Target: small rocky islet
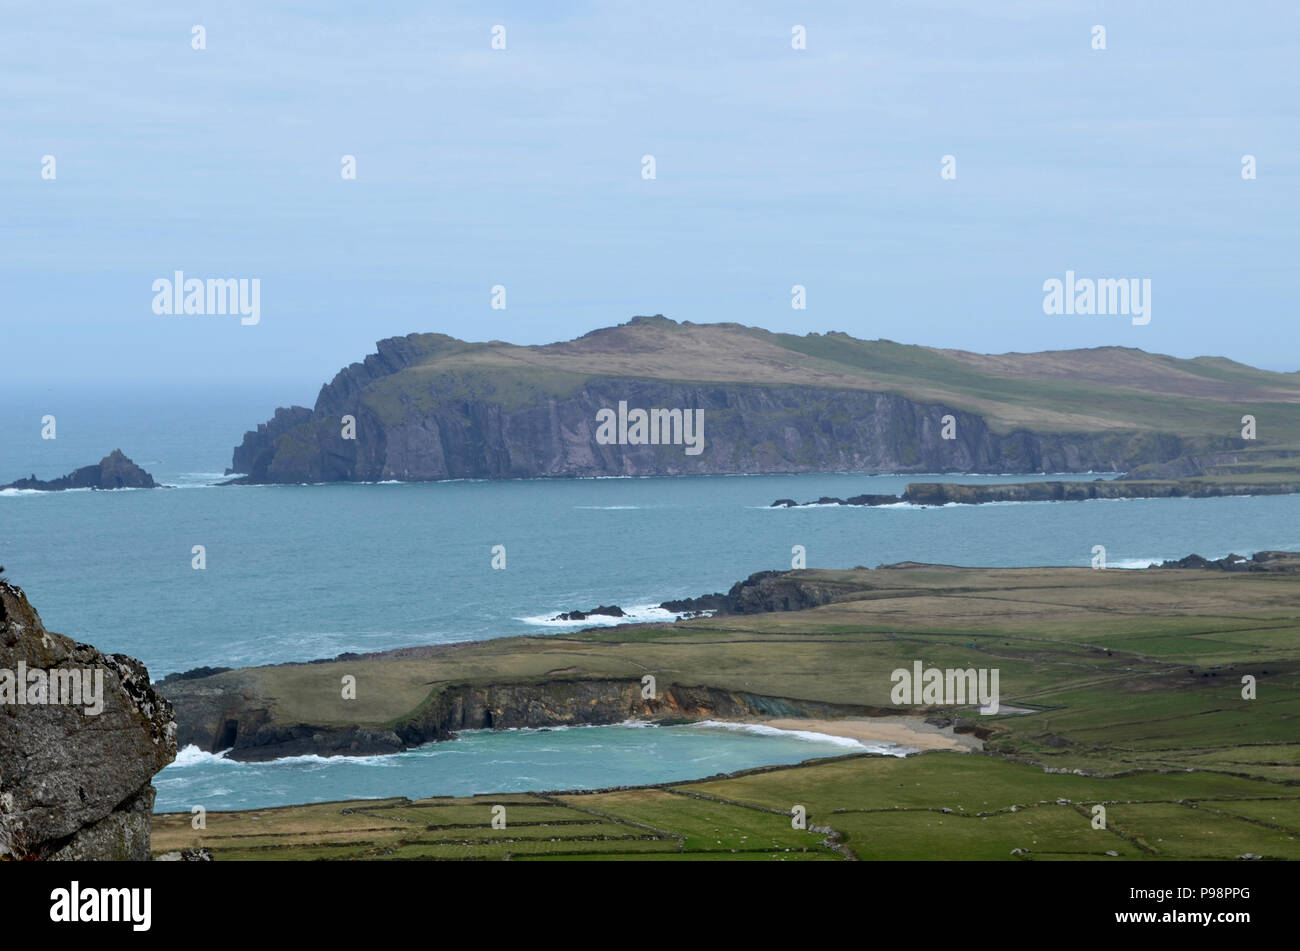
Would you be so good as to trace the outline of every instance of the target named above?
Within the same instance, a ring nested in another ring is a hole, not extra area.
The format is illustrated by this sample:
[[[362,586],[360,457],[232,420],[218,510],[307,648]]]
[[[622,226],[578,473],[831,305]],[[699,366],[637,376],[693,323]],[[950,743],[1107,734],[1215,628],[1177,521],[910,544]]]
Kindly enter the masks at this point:
[[[17,480],[6,485],[0,485],[0,489],[47,491],[61,491],[84,488],[107,490],[130,488],[156,488],[160,486],[150,474],[131,460],[119,449],[115,449],[97,464],[81,467],[64,476],[49,480],[40,480],[33,474],[27,478]]]

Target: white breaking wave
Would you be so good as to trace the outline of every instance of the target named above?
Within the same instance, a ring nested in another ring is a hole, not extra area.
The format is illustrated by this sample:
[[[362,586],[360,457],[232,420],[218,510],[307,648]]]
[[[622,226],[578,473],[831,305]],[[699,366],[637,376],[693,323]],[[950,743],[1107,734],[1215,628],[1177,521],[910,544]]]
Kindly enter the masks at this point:
[[[1107,559],[1106,568],[1125,569],[1144,569],[1156,566],[1168,559],[1160,558],[1138,558],[1134,559]]]
[[[421,748],[417,747],[399,753],[364,756],[337,755],[328,757],[315,754],[306,754],[276,758],[271,760],[243,762],[226,758],[230,749],[214,753],[206,752],[191,744],[180,750],[175,760],[164,769],[168,770],[221,763],[230,767],[256,769],[272,765],[295,764],[350,765],[362,764],[371,765],[398,765],[394,761],[403,756],[408,756]]]
[[[712,727],[766,736],[783,736],[813,742],[825,743],[848,748],[887,752],[900,751],[904,748],[888,743],[867,744],[855,739],[811,731],[780,729],[764,724],[709,720],[705,720],[691,725],[697,727]]]
[[[520,617],[514,619],[530,624],[549,627],[562,628],[601,626],[613,626],[619,624],[653,622],[671,622],[683,615],[665,610],[657,605],[645,604],[623,609],[626,614],[622,617],[612,617],[605,615],[588,615],[584,620],[556,620],[557,615],[564,612],[557,612],[528,617]]]
[[[167,768],[181,768],[217,762],[236,763],[225,758],[229,750],[224,750],[215,754],[203,751],[194,744],[190,744],[179,750],[175,759]]]

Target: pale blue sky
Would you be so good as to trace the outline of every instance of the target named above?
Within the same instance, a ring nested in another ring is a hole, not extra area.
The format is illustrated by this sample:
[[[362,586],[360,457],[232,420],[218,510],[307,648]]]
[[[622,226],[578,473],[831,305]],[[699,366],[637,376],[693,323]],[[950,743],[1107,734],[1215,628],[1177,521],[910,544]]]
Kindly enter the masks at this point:
[[[696,322],[730,320],[798,333],[839,329],[863,337],[994,352],[1118,344],[1186,356],[1213,353],[1276,369],[1300,369],[1296,321],[1300,3],[955,1],[359,4],[351,2],[220,2],[7,4],[0,36],[1,360],[8,382],[287,381],[318,384],[386,336],[421,331],[539,344],[653,312]],[[1043,315],[1041,284],[1070,268],[1082,276],[1151,278],[1152,322]],[[179,268],[192,277],[260,277],[262,321],[153,315],[151,282]],[[790,286],[807,286],[808,310],[790,309]],[[358,180],[340,179],[341,155],[357,156]],[[491,285],[507,286],[508,309],[489,308]],[[1258,180],[1241,180],[1242,154],[1257,156]],[[791,25],[807,27],[808,50],[791,50]],[[940,158],[956,155],[957,180],[940,180]],[[1091,26],[1105,24],[1108,49],[1091,50]],[[507,50],[490,50],[490,29],[505,24]],[[57,180],[41,180],[42,155],[56,156]],[[192,25],[205,25],[207,50],[191,49]],[[655,155],[658,179],[642,180],[640,159]]]

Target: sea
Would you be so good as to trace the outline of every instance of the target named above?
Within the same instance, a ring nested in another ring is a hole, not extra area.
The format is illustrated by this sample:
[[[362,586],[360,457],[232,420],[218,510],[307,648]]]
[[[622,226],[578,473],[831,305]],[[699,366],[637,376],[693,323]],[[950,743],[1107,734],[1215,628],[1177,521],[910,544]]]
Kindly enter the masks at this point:
[[[617,603],[634,619],[672,621],[659,602],[723,590],[758,570],[790,568],[798,547],[812,569],[918,561],[975,566],[1090,565],[1095,544],[1105,546],[1110,568],[1138,568],[1195,552],[1207,557],[1300,547],[1300,496],[981,505],[771,508],[773,500],[897,492],[926,474],[863,473],[264,486],[220,486],[235,444],[279,405],[314,402],[314,386],[87,386],[0,387],[0,484],[30,475],[58,477],[120,448],[168,489],[42,493],[0,490],[0,559],[7,579],[23,587],[49,629],[143,660],[154,678],[200,666],[246,666],[333,657],[340,653],[573,630],[596,623],[553,620],[561,612]],[[475,733],[394,756],[354,758],[303,757],[246,765],[189,748],[157,777],[159,811],[187,810],[193,801],[224,810],[360,797],[590,788],[677,780],[863,749],[844,738],[705,725],[648,728],[630,725]],[[1007,473],[962,477],[975,482],[1112,478],[1114,474]],[[55,439],[41,438],[47,416],[54,416]]]

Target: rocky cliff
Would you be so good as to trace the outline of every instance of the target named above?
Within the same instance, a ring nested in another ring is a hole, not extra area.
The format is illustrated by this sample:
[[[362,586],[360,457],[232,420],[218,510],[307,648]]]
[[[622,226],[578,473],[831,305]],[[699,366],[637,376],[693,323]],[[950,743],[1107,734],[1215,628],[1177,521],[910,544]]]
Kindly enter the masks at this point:
[[[269,703],[239,686],[229,675],[205,681],[169,681],[161,687],[174,702],[180,727],[179,742],[213,752],[229,749],[228,758],[240,761],[261,761],[296,755],[369,755],[393,753],[428,742],[450,739],[460,730],[528,728],[612,724],[635,718],[663,722],[759,716],[810,717],[869,715],[880,712],[870,708],[764,696],[697,685],[661,684],[654,698],[644,698],[640,681],[591,678],[561,678],[532,682],[446,685],[435,690],[421,707],[389,727],[371,728],[349,725],[284,724],[273,721]]]
[[[1118,350],[1112,363],[1140,376],[1129,393],[1095,351],[986,357],[827,334],[799,338],[733,325],[680,324],[659,317],[642,318],[571,341],[539,347],[468,343],[441,335],[417,334],[379,341],[377,352],[339,372],[320,392],[314,408],[283,407],[235,448],[231,468],[244,482],[269,483],[835,471],[953,472],[1125,471],[1145,463],[1164,463],[1189,453],[1231,450],[1240,446],[1237,399],[1300,400],[1300,387],[1286,375],[1240,368],[1243,382],[1231,388],[1199,363]],[[624,404],[629,408],[702,411],[703,450],[692,455],[680,444],[611,443],[599,436],[598,414]],[[1099,409],[1084,405],[1079,393],[1096,391]]]
[[[137,488],[153,488],[158,486],[152,476],[123,454],[120,449],[116,449],[96,465],[82,467],[67,475],[53,480],[37,480],[34,474],[29,478],[21,479],[0,488],[25,489],[43,491],[55,491],[81,488],[104,489]]]
[[[46,630],[22,589],[0,580],[0,859],[107,860],[148,860],[153,796],[152,776],[176,757],[176,726],[169,703],[153,692],[145,665],[123,654],[106,655],[93,647]],[[70,684],[84,679],[78,703],[68,703]],[[95,699],[95,670],[100,688]]]

